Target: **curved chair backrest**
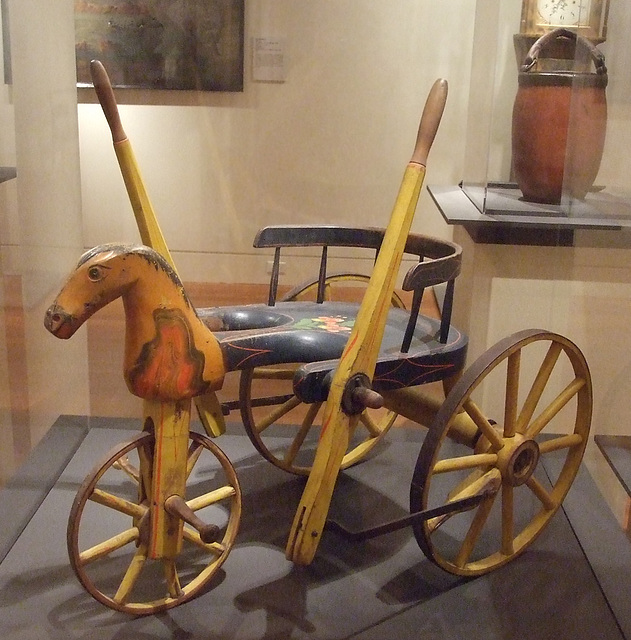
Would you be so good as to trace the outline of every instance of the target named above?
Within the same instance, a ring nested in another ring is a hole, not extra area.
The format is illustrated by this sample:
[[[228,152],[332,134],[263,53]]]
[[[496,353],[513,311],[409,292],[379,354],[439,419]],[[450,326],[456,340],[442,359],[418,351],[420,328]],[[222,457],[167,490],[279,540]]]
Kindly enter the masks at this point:
[[[275,252],[270,281],[268,304],[273,307],[276,303],[280,269],[281,249],[292,247],[322,247],[319,272],[317,302],[323,302],[327,273],[328,247],[352,247],[374,249],[376,260],[386,229],[366,227],[360,228],[333,226],[276,225],[263,228],[257,234],[252,245],[256,248],[274,248]],[[446,341],[450,326],[455,279],[461,270],[461,247],[448,241],[418,234],[409,234],[405,247],[405,254],[417,256],[420,262],[409,269],[403,281],[403,290],[413,292],[413,298],[409,321],[401,350],[407,353],[418,316],[425,289],[443,283],[448,283],[441,315],[441,343]]]

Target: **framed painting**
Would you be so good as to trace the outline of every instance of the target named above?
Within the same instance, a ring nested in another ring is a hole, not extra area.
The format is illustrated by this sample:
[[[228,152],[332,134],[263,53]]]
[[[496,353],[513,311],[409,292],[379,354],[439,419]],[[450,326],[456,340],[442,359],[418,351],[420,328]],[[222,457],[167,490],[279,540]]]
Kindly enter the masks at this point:
[[[9,16],[7,0],[0,0],[0,15],[3,51],[4,83],[8,85],[12,84],[11,51],[9,29]]]
[[[76,57],[78,86],[92,86],[89,68],[90,60],[97,59],[103,63],[114,87],[212,91],[243,91],[244,43],[244,0],[75,0]]]

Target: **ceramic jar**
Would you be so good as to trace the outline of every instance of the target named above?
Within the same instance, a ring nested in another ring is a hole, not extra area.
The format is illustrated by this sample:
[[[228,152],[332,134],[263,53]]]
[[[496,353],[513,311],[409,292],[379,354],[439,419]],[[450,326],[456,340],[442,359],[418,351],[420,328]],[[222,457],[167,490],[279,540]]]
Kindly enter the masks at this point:
[[[605,90],[608,80],[604,57],[600,51],[586,39],[566,29],[557,29],[546,34],[534,43],[519,71],[519,85],[513,108],[512,129],[512,159],[514,176],[525,200],[553,204],[560,203],[563,195],[583,200],[596,179],[603,153],[607,119],[607,107]],[[593,63],[595,71],[557,70],[540,70],[540,54],[561,38],[575,41],[577,51],[582,50]]]

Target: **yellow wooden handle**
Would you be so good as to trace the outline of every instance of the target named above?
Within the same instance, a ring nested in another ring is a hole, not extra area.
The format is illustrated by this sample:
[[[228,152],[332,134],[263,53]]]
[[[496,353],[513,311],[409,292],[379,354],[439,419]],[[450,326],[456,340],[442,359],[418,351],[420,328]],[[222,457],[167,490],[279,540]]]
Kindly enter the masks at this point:
[[[358,417],[345,414],[342,409],[342,400],[346,385],[352,376],[360,373],[372,378],[384,331],[393,289],[425,175],[425,164],[444,109],[447,93],[447,81],[439,80],[432,87],[423,112],[413,155],[405,171],[402,182],[373,272],[348,341],[332,380],[324,412],[322,433],[310,474],[293,522],[286,550],[286,556],[297,564],[309,564],[314,557],[323,529],[341,462],[349,443],[349,439]]]
[[[148,194],[137,162],[130,141],[126,138],[114,143],[114,148],[125,184],[142,242],[159,252],[176,271],[175,264],[167,245]]]
[[[147,191],[131,144],[123,128],[114,94],[108,74],[100,61],[94,60],[90,66],[94,87],[111,132],[115,151],[121,172],[143,244],[151,247],[160,253],[177,272],[176,266],[169,250]],[[212,436],[218,436],[225,432],[225,424],[218,400],[213,391],[194,400],[200,419],[207,433]]]
[[[123,128],[114,94],[108,74],[100,61],[94,59],[90,65],[94,88],[111,131],[115,151],[143,244],[153,248],[166,258],[175,270],[175,265],[168,248],[143,181],[131,144]]]

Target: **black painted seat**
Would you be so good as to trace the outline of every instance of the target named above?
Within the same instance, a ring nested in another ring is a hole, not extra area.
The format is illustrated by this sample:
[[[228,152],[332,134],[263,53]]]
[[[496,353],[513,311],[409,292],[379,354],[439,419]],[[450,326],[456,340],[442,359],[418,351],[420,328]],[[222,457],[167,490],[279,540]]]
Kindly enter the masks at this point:
[[[385,233],[384,229],[333,227],[275,226],[261,230],[255,240],[254,247],[273,247],[275,252],[268,304],[211,308],[199,310],[200,317],[213,328],[222,348],[228,369],[236,370],[281,363],[304,363],[294,380],[296,394],[307,402],[322,400],[326,395],[326,375],[333,369],[345,346],[360,304],[324,300],[328,250],[330,246],[368,248],[378,252]],[[467,337],[450,324],[455,277],[460,273],[461,247],[450,242],[410,233],[404,252],[418,257],[418,263],[411,267],[403,281],[402,289],[414,292],[411,310],[395,308],[390,309],[373,383],[375,390],[383,391],[440,380],[453,375],[463,368],[466,359]],[[322,253],[317,302],[276,300],[281,248],[322,246]],[[419,313],[424,290],[440,283],[447,284],[441,319],[437,320]]]

